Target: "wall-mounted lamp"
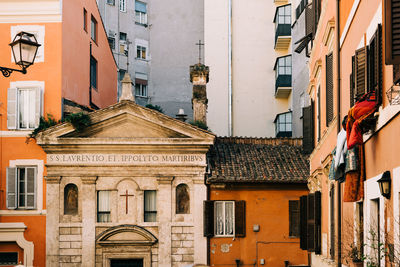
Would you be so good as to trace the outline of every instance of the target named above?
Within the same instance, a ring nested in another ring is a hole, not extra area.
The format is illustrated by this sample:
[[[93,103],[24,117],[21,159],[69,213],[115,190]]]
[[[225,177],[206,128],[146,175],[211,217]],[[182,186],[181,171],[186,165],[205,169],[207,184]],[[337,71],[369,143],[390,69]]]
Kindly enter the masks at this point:
[[[241,260],[239,259],[235,259],[236,266],[239,267],[240,266]]]
[[[3,67],[0,66],[0,70],[5,77],[9,77],[13,71],[22,72],[20,73],[26,74],[26,70],[29,66],[33,64],[37,53],[38,48],[41,46],[37,41],[37,40],[33,34],[25,32],[19,32],[15,37],[12,43],[8,44],[12,47],[11,48],[15,63],[22,69],[22,70]]]
[[[388,199],[390,199],[391,187],[391,180],[390,171],[385,171],[382,176],[377,182],[378,182],[381,194],[383,196]]]

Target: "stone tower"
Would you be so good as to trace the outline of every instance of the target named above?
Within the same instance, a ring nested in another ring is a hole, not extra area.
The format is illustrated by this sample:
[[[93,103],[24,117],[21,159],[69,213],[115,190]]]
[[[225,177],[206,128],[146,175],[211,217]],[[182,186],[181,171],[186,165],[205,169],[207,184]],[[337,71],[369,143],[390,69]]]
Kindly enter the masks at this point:
[[[206,85],[209,80],[209,67],[203,64],[199,63],[194,65],[190,66],[190,80],[193,84],[192,109],[193,107],[193,119],[196,123],[198,121],[207,124],[207,116],[206,118],[208,100],[207,98]]]

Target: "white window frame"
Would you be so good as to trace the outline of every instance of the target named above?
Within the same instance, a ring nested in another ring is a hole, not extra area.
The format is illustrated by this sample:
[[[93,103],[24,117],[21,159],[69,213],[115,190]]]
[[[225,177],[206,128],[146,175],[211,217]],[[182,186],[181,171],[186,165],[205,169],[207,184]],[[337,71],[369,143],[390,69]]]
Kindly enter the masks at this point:
[[[148,22],[147,17],[148,19],[147,12],[136,10],[136,7],[135,8],[135,23],[142,25],[147,25]],[[135,0],[135,6],[136,6],[136,2],[139,2],[146,5],[146,11],[147,9],[147,3],[140,1]]]
[[[234,237],[235,235],[235,201],[215,201],[214,204],[214,236],[217,237]],[[227,234],[225,233],[226,219],[227,221],[226,214],[226,207],[228,203],[231,203],[232,205],[232,234]],[[218,234],[217,210],[217,204],[219,204],[222,203],[223,226],[221,226],[225,229],[223,229],[224,233],[222,234]]]
[[[148,85],[140,84],[135,84],[135,96],[143,97],[147,97],[148,95]],[[138,92],[137,89],[139,89],[139,93],[136,92]],[[139,86],[139,88],[136,87]]]
[[[107,4],[110,5],[115,6],[115,0],[107,0]]]
[[[145,46],[140,45],[136,45],[136,59],[145,60],[147,60],[147,47]],[[138,55],[138,50],[140,51],[139,56]],[[144,57],[142,56],[143,54],[143,49],[144,51]]]
[[[119,11],[122,12],[126,12],[126,0],[119,0]]]
[[[96,222],[99,223],[107,223],[112,221],[111,216],[111,191],[109,190],[98,190],[97,193],[97,199],[96,216],[97,214]],[[100,192],[108,192],[108,201],[109,205],[108,210],[104,210],[100,211],[99,203],[100,197]],[[107,221],[99,221],[99,216],[100,212],[102,214],[107,214],[107,212],[109,216]]]
[[[7,93],[7,128],[10,130],[32,130],[36,128],[39,124],[40,116],[43,116],[43,104],[44,86],[44,82],[34,81],[19,81],[17,82],[10,82],[10,87]],[[34,127],[21,128],[20,125],[19,112],[20,114],[19,103],[20,103],[19,96],[19,90],[29,90],[31,89],[36,91],[35,96],[34,102],[35,108],[35,123]],[[16,96],[15,94],[15,99],[10,99],[11,96],[9,95],[11,90],[15,90]],[[15,102],[15,107],[12,111],[11,106],[12,102]],[[40,99],[35,99],[38,97]],[[16,126],[11,126],[14,124]]]
[[[35,209],[18,209],[12,210],[8,209],[4,210],[0,210],[0,215],[10,215],[33,214],[45,214],[45,210],[43,210],[43,182],[44,164],[44,160],[28,159],[19,159],[17,160],[9,160],[9,167],[26,167],[24,166],[31,167],[36,167],[35,196],[36,205]]]

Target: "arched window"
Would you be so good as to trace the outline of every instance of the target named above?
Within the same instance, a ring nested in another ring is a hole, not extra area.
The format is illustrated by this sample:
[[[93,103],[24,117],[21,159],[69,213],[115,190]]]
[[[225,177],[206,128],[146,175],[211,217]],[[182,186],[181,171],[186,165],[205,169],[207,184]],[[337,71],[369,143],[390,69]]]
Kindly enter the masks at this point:
[[[78,189],[76,185],[74,184],[67,184],[64,189],[64,214],[69,215],[76,215],[78,212]]]
[[[186,214],[190,213],[190,204],[189,189],[187,185],[185,184],[179,184],[176,188],[176,214]]]

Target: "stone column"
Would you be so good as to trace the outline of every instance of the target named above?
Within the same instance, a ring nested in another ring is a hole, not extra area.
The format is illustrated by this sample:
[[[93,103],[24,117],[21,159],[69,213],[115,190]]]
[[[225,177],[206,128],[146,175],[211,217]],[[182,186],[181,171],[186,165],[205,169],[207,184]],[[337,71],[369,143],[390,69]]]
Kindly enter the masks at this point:
[[[157,206],[159,235],[158,238],[159,242],[158,257],[158,267],[171,267],[171,221],[172,217],[171,188],[171,184],[174,178],[175,177],[161,177],[157,179],[158,183],[157,200]]]
[[[60,191],[60,185],[61,177],[59,176],[55,177],[45,176],[46,184],[46,208],[47,212],[46,217],[46,267],[59,266],[59,223],[60,209],[61,209],[59,201],[60,199],[59,195]]]
[[[95,266],[95,234],[96,212],[96,192],[95,188],[97,177],[81,177],[82,183],[82,265],[80,266],[86,267],[84,266],[90,267]]]
[[[208,81],[209,77],[209,67],[203,64],[199,63],[190,67],[190,80],[193,84],[193,95],[192,99],[193,117],[194,122],[200,122],[207,126],[207,120],[206,116],[207,112],[207,104],[208,102],[206,90],[206,85]]]
[[[197,177],[193,180],[194,186],[194,208],[193,212],[194,228],[194,264],[207,264],[207,240],[205,236],[204,238],[203,231],[203,201],[207,199],[207,193],[206,188],[203,177]]]

